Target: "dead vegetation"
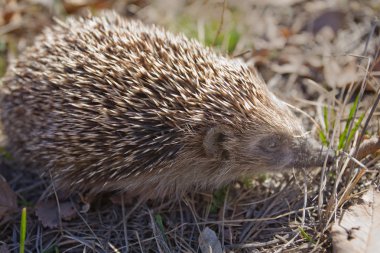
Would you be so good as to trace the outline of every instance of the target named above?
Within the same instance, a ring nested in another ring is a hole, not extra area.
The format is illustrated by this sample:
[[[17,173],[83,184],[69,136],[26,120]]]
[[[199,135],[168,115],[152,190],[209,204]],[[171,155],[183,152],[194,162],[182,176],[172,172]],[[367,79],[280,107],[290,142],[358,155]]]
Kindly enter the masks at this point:
[[[252,1],[127,1],[109,0],[25,1],[5,0],[0,7],[0,75],[4,74],[6,68],[43,28],[53,22],[53,17],[63,19],[68,15],[80,15],[87,11],[98,12],[102,9],[111,8],[126,16],[161,25],[172,31],[184,33],[222,52],[243,60],[262,75],[271,90],[284,100],[303,111],[297,112],[313,135],[327,146],[336,151],[335,165],[308,171],[294,171],[280,175],[258,175],[255,179],[247,178],[212,193],[206,192],[189,193],[183,200],[152,201],[147,203],[126,203],[124,199],[106,196],[92,203],[78,195],[64,201],[57,195],[49,202],[40,202],[46,192],[54,192],[48,182],[30,173],[12,168],[12,157],[2,148],[2,161],[0,173],[6,180],[0,180],[0,253],[19,251],[20,241],[21,207],[28,207],[25,252],[204,252],[206,240],[198,238],[206,227],[215,232],[217,240],[226,252],[332,252],[331,228],[334,223],[339,224],[343,211],[360,200],[369,187],[379,190],[379,153],[380,45],[380,4],[376,1],[342,1],[338,2],[290,0]],[[346,228],[348,239],[352,229]]]

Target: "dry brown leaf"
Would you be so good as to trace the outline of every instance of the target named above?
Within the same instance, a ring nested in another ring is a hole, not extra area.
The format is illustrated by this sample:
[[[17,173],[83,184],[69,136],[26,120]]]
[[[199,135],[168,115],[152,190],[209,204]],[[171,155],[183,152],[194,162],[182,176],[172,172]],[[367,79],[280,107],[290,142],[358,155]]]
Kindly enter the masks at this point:
[[[372,211],[373,209],[373,216],[371,220],[372,225],[370,233],[369,241],[367,245],[367,253],[370,252],[379,252],[380,248],[380,242],[378,238],[379,238],[380,232],[380,192],[374,191],[373,206]]]
[[[305,1],[306,0],[268,0],[264,1],[260,0],[256,0],[252,2],[256,5],[270,5],[279,7],[290,6],[297,4],[298,4]]]
[[[59,215],[57,203],[55,200],[51,199],[50,200],[38,202],[36,206],[35,213],[38,218],[41,222],[44,227],[53,228],[54,228],[58,227],[59,221]],[[76,217],[77,215],[76,209],[74,207],[71,201],[66,201],[59,204],[60,218],[63,220],[70,220]]]
[[[372,69],[373,72],[377,72],[380,71],[380,56],[378,57],[376,57],[378,58],[374,61]]]
[[[67,202],[61,203],[60,206],[61,218],[66,221],[72,220],[73,218],[77,217],[77,213],[75,208],[72,203],[73,202],[68,201]]]
[[[358,151],[357,158],[358,159],[360,160],[371,154],[375,154],[376,152],[380,150],[380,137],[378,136],[374,136],[369,139],[364,140],[361,144]]]
[[[41,222],[44,227],[52,228],[56,228],[58,225],[58,215],[55,201],[51,200],[47,201],[39,202],[36,206],[35,213],[38,218]]]
[[[17,210],[17,196],[16,194],[11,188],[4,178],[0,175],[0,219],[1,219],[8,214]]]
[[[73,13],[79,10],[80,9],[85,7],[93,9],[101,9],[110,8],[111,4],[112,6],[112,1],[108,0],[104,1],[105,0],[64,0],[63,3],[63,5],[65,9],[68,13]]]
[[[348,252],[359,253],[372,253],[379,252],[380,246],[380,240],[378,240],[378,236],[380,233],[380,193],[376,191],[371,187],[368,192],[363,195],[362,199],[362,203],[353,206],[343,213],[341,221],[333,225],[332,230],[333,247],[335,253],[344,253]]]
[[[345,15],[343,11],[337,10],[327,10],[322,13],[313,20],[309,25],[308,29],[314,33],[315,34],[319,32],[322,28],[326,27],[330,27],[334,32],[334,33],[338,33],[336,32],[343,27],[344,23],[344,19]]]

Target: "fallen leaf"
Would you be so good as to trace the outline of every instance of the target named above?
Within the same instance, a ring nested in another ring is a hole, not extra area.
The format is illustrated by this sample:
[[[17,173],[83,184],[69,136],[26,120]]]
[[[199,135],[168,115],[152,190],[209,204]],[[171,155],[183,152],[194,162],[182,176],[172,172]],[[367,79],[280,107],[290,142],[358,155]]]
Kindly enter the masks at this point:
[[[77,217],[77,213],[75,208],[72,203],[73,202],[66,201],[68,202],[61,203],[60,206],[61,218],[66,221],[72,220],[73,218]]]
[[[17,196],[16,194],[11,188],[4,178],[0,175],[0,219],[1,219],[8,214],[17,210]]]
[[[309,24],[308,29],[314,34],[318,33],[322,28],[326,27],[330,27],[334,32],[334,33],[338,33],[336,32],[343,27],[345,14],[341,11],[337,10],[327,10],[318,16]]]
[[[280,31],[281,35],[287,39],[291,37],[293,35],[293,31],[287,27],[284,27],[280,29]]]
[[[58,215],[55,201],[51,200],[47,201],[45,201],[39,202],[36,206],[35,213],[38,218],[41,222],[44,227],[52,228],[56,228],[58,225]]]
[[[375,154],[376,152],[380,150],[380,137],[378,136],[374,136],[369,139],[364,140],[360,145],[359,148],[356,159],[360,160],[371,154]]]
[[[333,248],[335,253],[342,253],[347,252],[356,253],[372,253],[379,252],[380,246],[380,242],[377,237],[380,233],[380,193],[376,191],[372,187],[363,195],[361,203],[353,206],[343,213],[341,220],[333,225],[332,230]]]
[[[49,200],[38,202],[35,208],[35,213],[38,218],[41,222],[44,227],[50,228],[54,228],[58,227],[59,221],[60,219],[65,220],[71,220],[77,216],[76,210],[71,201],[66,201],[59,204],[59,210],[58,208],[56,200],[50,199]],[[59,216],[60,213],[60,218]]]
[[[64,0],[63,3],[63,5],[65,9],[68,13],[73,13],[79,10],[80,9],[85,7],[93,9],[101,9],[110,8],[112,1],[108,0],[104,1],[105,0]]]
[[[295,5],[305,1],[306,0],[268,0],[264,1],[260,0],[258,0],[254,1],[255,4],[260,6],[261,5],[270,5],[278,7],[282,7]]]
[[[375,59],[372,65],[373,66],[372,69],[373,72],[377,72],[380,71],[380,56],[378,57],[377,57],[376,61]]]
[[[374,196],[373,201],[374,201],[372,211],[373,209],[373,216],[371,220],[371,228],[369,236],[369,240],[367,246],[367,252],[379,252],[380,246],[380,242],[378,239],[380,232],[380,193],[378,192],[374,192]]]
[[[223,253],[222,247],[220,242],[217,237],[214,231],[207,227],[201,232],[201,233],[198,240],[200,249],[202,253]]]

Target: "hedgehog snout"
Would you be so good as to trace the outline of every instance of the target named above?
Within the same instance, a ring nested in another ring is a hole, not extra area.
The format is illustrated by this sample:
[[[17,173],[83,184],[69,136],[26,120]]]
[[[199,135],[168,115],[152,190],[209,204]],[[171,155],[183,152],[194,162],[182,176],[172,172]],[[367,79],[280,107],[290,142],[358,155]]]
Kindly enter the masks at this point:
[[[295,168],[316,167],[322,167],[327,159],[327,167],[333,163],[335,154],[333,151],[328,149],[329,148],[324,147],[312,138],[303,137],[299,137],[295,139],[295,140],[292,146],[292,150],[294,155],[293,167]]]

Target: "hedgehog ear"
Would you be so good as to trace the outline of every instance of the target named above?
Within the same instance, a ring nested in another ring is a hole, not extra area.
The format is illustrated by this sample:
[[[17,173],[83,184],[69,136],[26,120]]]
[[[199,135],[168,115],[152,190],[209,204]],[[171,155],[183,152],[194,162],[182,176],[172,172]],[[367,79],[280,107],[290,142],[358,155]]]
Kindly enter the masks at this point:
[[[228,160],[228,151],[224,149],[224,143],[226,140],[226,134],[223,130],[218,127],[211,127],[206,133],[203,140],[203,147],[206,153],[206,155],[215,159]]]

